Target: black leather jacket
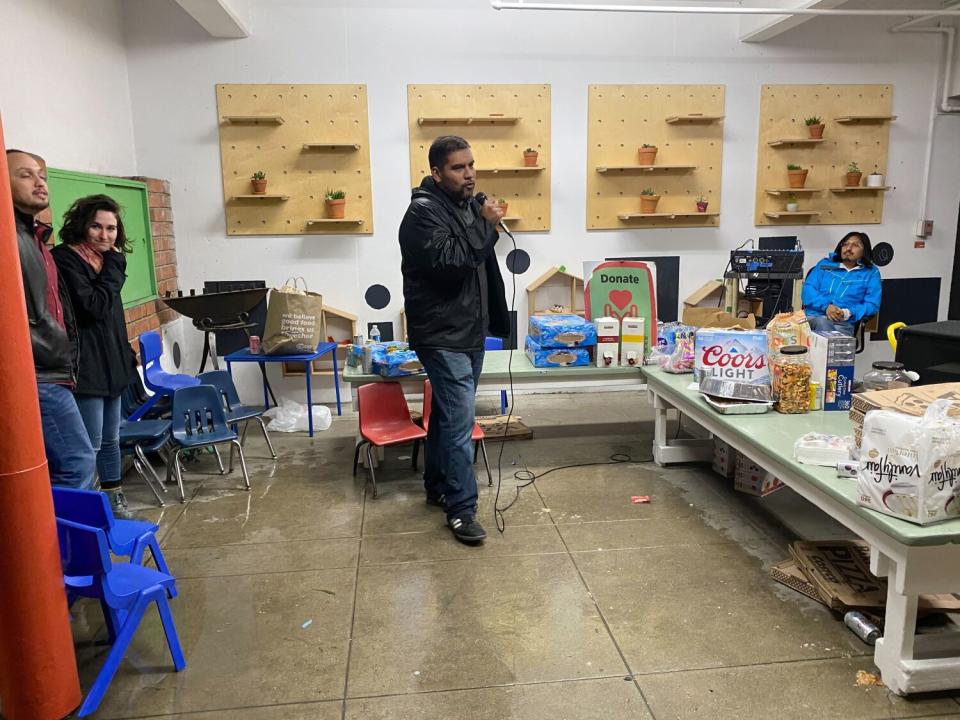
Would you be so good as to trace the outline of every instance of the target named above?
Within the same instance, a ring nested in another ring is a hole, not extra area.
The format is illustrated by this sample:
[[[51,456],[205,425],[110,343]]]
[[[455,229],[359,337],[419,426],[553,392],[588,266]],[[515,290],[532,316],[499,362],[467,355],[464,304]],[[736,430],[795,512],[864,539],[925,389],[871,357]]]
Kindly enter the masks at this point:
[[[36,377],[38,382],[75,384],[78,359],[78,347],[75,321],[68,291],[58,274],[58,291],[63,308],[65,329],[61,327],[48,308],[46,299],[47,285],[47,274],[43,256],[35,238],[36,227],[32,217],[15,210],[19,254],[28,320],[30,329]]]
[[[489,222],[480,217],[468,227],[453,202],[436,184],[431,177],[427,177],[413,190],[411,202],[401,224],[399,233],[408,339],[412,348],[428,348],[467,352],[483,350],[485,333],[479,272],[486,273],[488,323],[491,336],[509,337],[510,324],[502,277],[494,250],[499,234]]]

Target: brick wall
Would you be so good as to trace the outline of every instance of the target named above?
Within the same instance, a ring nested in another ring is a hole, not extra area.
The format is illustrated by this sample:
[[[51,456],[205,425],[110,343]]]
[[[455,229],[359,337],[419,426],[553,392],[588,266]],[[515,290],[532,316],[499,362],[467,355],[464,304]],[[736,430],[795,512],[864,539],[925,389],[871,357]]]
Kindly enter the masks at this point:
[[[144,182],[147,187],[154,260],[154,270],[157,281],[157,293],[162,297],[167,291],[174,293],[178,290],[176,247],[168,181],[144,177],[132,177],[128,178]],[[180,316],[159,300],[152,300],[125,310],[128,338],[137,351],[137,339],[141,333],[157,329]]]

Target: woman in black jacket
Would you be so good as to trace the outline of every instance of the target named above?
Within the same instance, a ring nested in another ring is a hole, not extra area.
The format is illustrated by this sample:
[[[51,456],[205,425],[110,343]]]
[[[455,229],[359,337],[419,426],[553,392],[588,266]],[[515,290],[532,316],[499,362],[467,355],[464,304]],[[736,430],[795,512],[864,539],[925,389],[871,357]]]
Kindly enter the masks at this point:
[[[79,373],[75,391],[77,403],[93,447],[97,454],[97,467],[102,490],[108,493],[115,516],[131,518],[121,486],[119,434],[121,394],[135,371],[127,335],[121,292],[125,279],[125,254],[131,250],[124,231],[119,205],[107,195],[94,195],[78,199],[65,214],[59,236],[62,243],[52,250],[57,267],[69,290],[76,317],[79,339]]]

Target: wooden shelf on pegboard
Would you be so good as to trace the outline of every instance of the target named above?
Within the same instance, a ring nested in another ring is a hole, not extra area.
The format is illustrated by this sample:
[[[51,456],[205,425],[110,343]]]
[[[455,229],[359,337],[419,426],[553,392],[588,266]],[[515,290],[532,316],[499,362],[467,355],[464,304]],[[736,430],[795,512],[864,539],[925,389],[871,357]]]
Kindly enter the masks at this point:
[[[424,116],[418,117],[417,121],[419,125],[511,125],[516,124],[521,120],[520,116],[509,116],[491,115],[489,116],[466,117]]]
[[[835,121],[842,124],[859,123],[876,123],[891,122],[897,119],[897,115],[850,115],[835,118]]]
[[[816,193],[823,192],[825,188],[805,188],[775,188],[765,189],[765,192],[770,195],[777,196],[804,193]]]
[[[309,234],[351,235],[370,234],[374,232],[366,85],[352,84],[216,84],[216,96],[220,153],[226,236],[285,236]],[[308,220],[322,215],[326,190],[342,190],[349,200],[348,213],[361,222],[309,224]],[[250,176],[261,170],[271,182],[269,189],[284,198],[250,198]]]
[[[756,226],[782,225],[792,217],[812,226],[829,225],[864,225],[882,223],[885,192],[867,189],[848,191],[834,189],[845,184],[846,168],[854,161],[866,174],[875,173],[887,174],[888,153],[893,105],[893,87],[889,84],[763,84],[761,88],[758,114],[757,163],[755,190],[754,222]],[[782,199],[770,189],[780,191],[780,196],[792,193],[810,200],[804,207],[818,213],[805,216],[791,215],[784,211]],[[814,116],[827,119],[823,138],[809,138],[804,118]],[[789,169],[793,164],[807,171],[805,188],[787,188]]]
[[[696,212],[667,212],[645,213],[639,213],[619,214],[618,218],[623,221],[647,218],[665,218],[669,219],[686,218],[711,217],[719,216],[719,212]]]
[[[825,142],[823,138],[780,138],[769,141],[767,144],[772,147],[782,147],[788,145],[814,145]]]
[[[891,186],[881,186],[877,187],[863,186],[843,186],[841,187],[832,187],[828,189],[833,193],[860,192],[883,192],[891,190]]]
[[[438,135],[453,133],[464,136],[471,145],[477,173],[488,196],[508,203],[516,221],[514,232],[541,232],[550,230],[551,164],[551,90],[548,84],[409,84],[408,89],[408,121],[411,187],[419,186],[423,178],[432,174],[427,158],[430,145]],[[537,165],[529,166],[524,163],[524,148],[538,152]]]
[[[230,200],[239,201],[250,200],[273,201],[277,201],[281,202],[289,200],[289,195],[271,194],[241,194],[232,196]]]
[[[709,115],[692,113],[685,115],[676,115],[667,117],[665,121],[669,124],[681,124],[710,123],[717,122],[724,119],[724,115]]]
[[[316,225],[339,224],[356,224],[361,225],[365,222],[363,218],[321,218],[317,219],[306,219],[306,226]]]
[[[773,219],[778,219],[794,217],[817,217],[821,215],[821,212],[817,211],[767,211],[762,214],[767,217]]]
[[[658,172],[681,171],[692,171],[698,168],[694,165],[672,165],[662,164],[660,165],[637,165],[615,166],[599,166],[595,169],[598,173],[629,172]]]
[[[257,124],[280,125],[285,122],[284,118],[280,115],[224,115],[221,119],[224,124]]]
[[[301,146],[304,151],[319,150],[342,151],[347,151],[347,152],[359,150],[361,146],[356,143],[305,143]]]
[[[475,172],[480,173],[489,173],[493,174],[504,173],[532,173],[544,171],[547,168],[540,166],[518,166],[514,167],[497,167],[489,168],[487,167],[475,168]]]

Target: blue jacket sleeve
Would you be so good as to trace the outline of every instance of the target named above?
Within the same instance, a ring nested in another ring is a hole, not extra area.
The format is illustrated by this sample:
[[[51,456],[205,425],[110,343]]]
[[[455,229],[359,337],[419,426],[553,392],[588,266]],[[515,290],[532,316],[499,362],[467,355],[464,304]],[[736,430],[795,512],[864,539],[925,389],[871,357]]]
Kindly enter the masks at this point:
[[[869,269],[870,275],[866,282],[866,292],[862,302],[853,304],[848,308],[851,314],[850,321],[856,323],[867,317],[874,315],[879,311],[882,291],[882,285],[880,273],[875,267]]]
[[[826,279],[826,274],[818,264],[811,271],[804,282],[802,290],[802,300],[804,308],[809,308],[817,311],[824,314],[831,301],[825,287]]]

